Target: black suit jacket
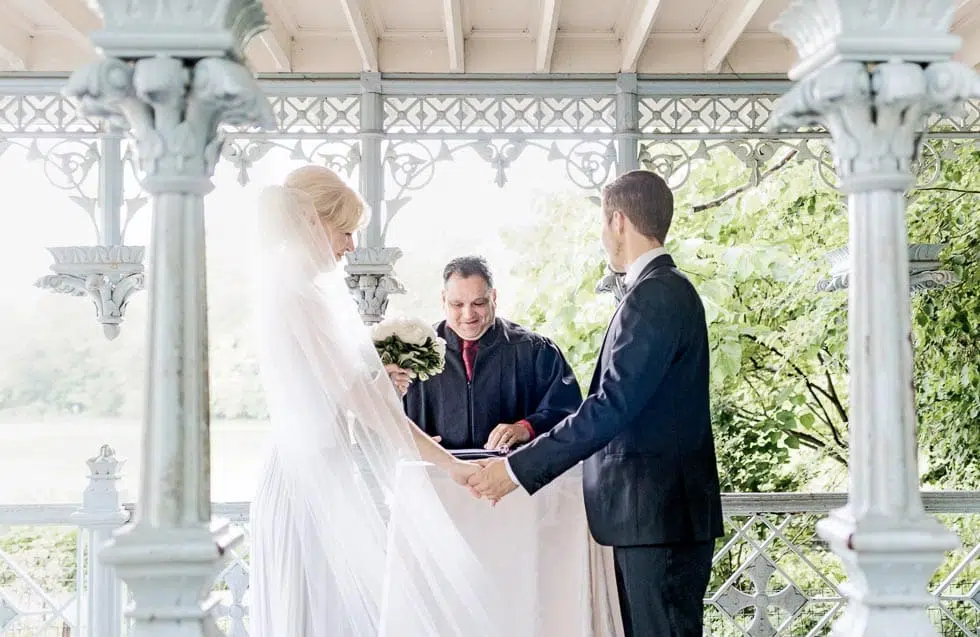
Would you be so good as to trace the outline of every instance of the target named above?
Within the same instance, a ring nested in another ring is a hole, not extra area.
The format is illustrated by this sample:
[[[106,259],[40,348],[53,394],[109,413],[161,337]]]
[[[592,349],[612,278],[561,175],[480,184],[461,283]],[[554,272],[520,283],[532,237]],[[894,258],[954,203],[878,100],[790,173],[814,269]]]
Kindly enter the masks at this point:
[[[588,395],[579,410],[509,458],[510,467],[523,487],[533,493],[584,459],[584,497],[591,532],[598,543],[616,546],[660,545],[694,541],[708,541],[722,535],[721,501],[709,407],[709,346],[703,305],[693,285],[676,269],[671,257],[664,255],[651,262],[623,298],[608,327]]]

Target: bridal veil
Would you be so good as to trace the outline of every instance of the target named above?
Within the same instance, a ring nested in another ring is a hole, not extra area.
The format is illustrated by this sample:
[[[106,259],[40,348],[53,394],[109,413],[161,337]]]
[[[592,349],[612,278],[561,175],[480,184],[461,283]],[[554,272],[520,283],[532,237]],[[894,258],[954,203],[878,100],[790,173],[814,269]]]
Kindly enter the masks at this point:
[[[393,493],[398,463],[420,460],[399,400],[370,341],[310,198],[302,191],[278,186],[264,190],[259,206],[255,314],[263,379],[272,426],[272,441],[252,511],[252,591],[250,633],[253,637],[454,637],[501,637],[510,631],[492,623],[507,615],[498,609],[493,585],[429,483],[405,493],[409,506],[399,506],[399,551],[388,550],[387,513],[382,497]],[[404,568],[411,572],[412,591],[399,590],[399,599],[411,599],[409,612],[398,613],[397,625],[387,625],[385,575]]]

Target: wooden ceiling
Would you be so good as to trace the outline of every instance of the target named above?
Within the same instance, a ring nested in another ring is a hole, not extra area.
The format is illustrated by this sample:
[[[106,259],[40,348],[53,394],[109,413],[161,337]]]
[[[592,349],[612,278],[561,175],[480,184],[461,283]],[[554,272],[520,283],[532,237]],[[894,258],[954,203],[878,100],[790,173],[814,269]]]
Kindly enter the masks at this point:
[[[785,74],[795,60],[795,52],[785,39],[769,31],[769,26],[790,0],[264,0],[272,28],[248,45],[248,60],[258,73],[355,74],[363,71],[430,74],[581,74],[631,72],[646,74]],[[0,72],[67,72],[95,56],[86,34],[101,26],[101,19],[86,0],[0,0],[4,18],[0,26]],[[972,65],[980,64],[980,0],[959,0],[954,31],[965,39],[960,59]]]

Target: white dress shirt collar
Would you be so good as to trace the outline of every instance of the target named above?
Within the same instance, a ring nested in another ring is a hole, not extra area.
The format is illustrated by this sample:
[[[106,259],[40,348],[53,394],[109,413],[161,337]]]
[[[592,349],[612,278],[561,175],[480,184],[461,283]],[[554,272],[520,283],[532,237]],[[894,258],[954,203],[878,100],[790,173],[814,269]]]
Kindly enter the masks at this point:
[[[632,263],[628,267],[624,277],[624,285],[628,288],[635,284],[640,275],[643,271],[652,261],[661,256],[669,254],[665,247],[658,247],[646,252],[639,257]]]

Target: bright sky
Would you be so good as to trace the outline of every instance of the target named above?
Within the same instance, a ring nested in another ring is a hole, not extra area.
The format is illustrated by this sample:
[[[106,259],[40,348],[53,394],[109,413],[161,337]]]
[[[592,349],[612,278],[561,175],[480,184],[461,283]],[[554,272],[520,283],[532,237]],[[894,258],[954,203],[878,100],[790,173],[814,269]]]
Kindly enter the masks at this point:
[[[393,297],[389,312],[438,319],[441,268],[451,257],[478,252],[487,257],[496,273],[502,315],[513,306],[517,283],[509,272],[517,256],[504,248],[499,231],[533,224],[543,195],[571,190],[563,162],[547,162],[545,150],[530,149],[509,169],[509,182],[503,189],[494,185],[495,169],[468,150],[459,152],[455,161],[439,163],[433,180],[399,211],[389,230],[388,243],[402,248],[405,254],[395,267],[409,294]],[[89,327],[78,347],[88,347],[94,356],[122,348],[140,348],[144,338],[146,292],[137,293],[130,305],[120,338],[106,342],[87,299],[62,296],[34,288],[34,282],[48,272],[52,260],[45,246],[92,245],[96,235],[86,213],[46,179],[41,161],[27,161],[25,149],[10,145],[0,156],[0,185],[9,203],[0,221],[0,294],[9,318],[19,318],[20,328],[0,335],[0,365],[18,339],[31,339],[30,330],[49,335],[53,321],[80,321]],[[29,491],[0,489],[0,501],[76,501],[84,482],[84,459],[92,455],[101,443],[111,443],[128,462],[124,486],[134,493],[139,454],[138,428],[126,423],[89,424],[82,427],[47,425],[0,427],[0,440],[3,483],[13,485],[12,476],[31,476]],[[250,170],[251,183],[239,186],[237,168],[223,160],[217,170],[215,191],[207,199],[210,286],[234,282],[252,271],[248,258],[255,198],[262,187],[282,180],[287,172],[301,164],[289,159],[287,151],[272,150]],[[213,487],[216,500],[244,499],[250,496],[253,468],[261,449],[261,432],[223,430],[215,429]],[[126,244],[145,245],[149,237],[148,205],[137,214],[129,228]],[[248,297],[243,293],[240,307],[214,307],[214,313],[248,312]],[[97,176],[93,173],[90,192],[94,192]],[[58,316],[46,315],[55,307]]]
[[[395,269],[409,290],[407,295],[392,298],[392,312],[424,314],[424,318],[436,319],[441,268],[452,257],[476,252],[488,257],[499,282],[502,312],[511,308],[510,271],[516,257],[502,246],[499,230],[533,224],[543,195],[574,189],[566,176],[563,162],[548,162],[543,150],[531,148],[509,169],[507,186],[499,189],[494,183],[495,169],[468,150],[460,151],[453,161],[438,164],[435,176],[425,189],[410,194],[413,199],[399,210],[389,229],[388,243],[402,248],[405,254]],[[0,223],[0,293],[4,299],[15,299],[22,307],[42,292],[33,287],[34,280],[48,273],[51,260],[45,246],[94,244],[95,235],[86,213],[46,179],[41,162],[26,162],[24,150],[13,146],[0,157],[0,184],[13,206]],[[253,202],[262,186],[279,181],[299,163],[288,159],[285,151],[273,150],[249,170],[250,183],[243,187],[237,183],[237,168],[223,160],[215,177],[216,189],[207,199],[209,251],[215,263],[246,273]],[[149,205],[138,213],[129,227],[126,244],[146,245],[149,234]]]

